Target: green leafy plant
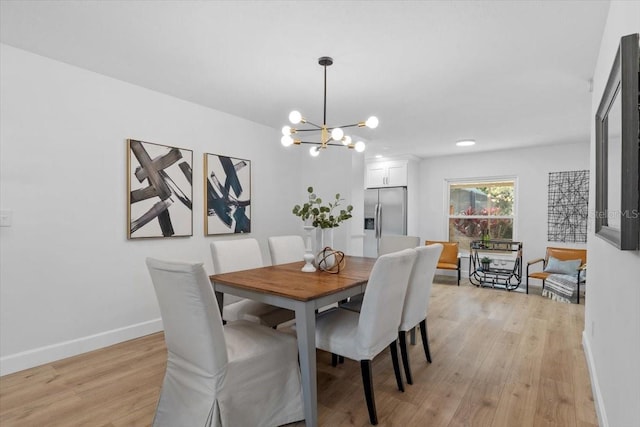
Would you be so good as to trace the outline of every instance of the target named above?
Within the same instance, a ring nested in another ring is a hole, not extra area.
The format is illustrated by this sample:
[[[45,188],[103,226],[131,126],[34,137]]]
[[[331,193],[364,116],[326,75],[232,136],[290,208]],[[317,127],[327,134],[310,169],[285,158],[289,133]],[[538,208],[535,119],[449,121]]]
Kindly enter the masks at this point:
[[[318,227],[322,229],[338,227],[342,222],[347,220],[352,217],[351,213],[353,209],[352,205],[347,205],[344,209],[340,209],[338,213],[334,214],[334,210],[345,200],[341,198],[339,193],[337,193],[334,200],[325,205],[322,204],[322,199],[314,193],[313,187],[308,187],[308,201],[301,206],[296,204],[292,211],[294,215],[299,217],[306,222],[310,220],[313,226]]]

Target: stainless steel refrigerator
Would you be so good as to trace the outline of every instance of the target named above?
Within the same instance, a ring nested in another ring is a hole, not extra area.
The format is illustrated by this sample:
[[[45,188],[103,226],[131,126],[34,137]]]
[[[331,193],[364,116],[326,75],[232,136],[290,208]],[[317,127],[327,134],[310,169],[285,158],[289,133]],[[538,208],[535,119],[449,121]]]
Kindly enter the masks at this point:
[[[364,249],[363,253],[365,257],[378,257],[379,240],[381,236],[390,235],[407,235],[407,187],[387,187],[389,188],[366,189],[364,197]]]

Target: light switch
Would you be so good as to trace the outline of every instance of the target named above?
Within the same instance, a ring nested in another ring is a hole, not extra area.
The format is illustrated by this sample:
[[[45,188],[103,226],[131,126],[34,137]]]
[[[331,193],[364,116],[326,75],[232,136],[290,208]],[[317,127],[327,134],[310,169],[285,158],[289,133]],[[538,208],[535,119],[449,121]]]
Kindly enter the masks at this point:
[[[0,227],[10,227],[12,224],[12,211],[8,210],[0,210]]]

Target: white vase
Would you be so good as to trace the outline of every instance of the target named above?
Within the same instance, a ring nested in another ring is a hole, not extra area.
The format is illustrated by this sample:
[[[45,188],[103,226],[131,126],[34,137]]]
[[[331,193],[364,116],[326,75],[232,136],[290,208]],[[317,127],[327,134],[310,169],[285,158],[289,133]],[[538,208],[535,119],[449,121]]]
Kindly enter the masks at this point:
[[[336,260],[334,255],[327,256],[325,259],[323,252],[325,248],[331,248],[333,251],[333,228],[327,228],[325,229],[321,229],[320,240],[320,244],[316,264],[319,268],[326,269],[330,269],[336,264]],[[318,263],[324,258],[323,264],[322,266]]]
[[[315,227],[311,225],[306,225],[302,228],[304,228],[306,234],[305,239],[305,252],[304,256],[305,264],[301,270],[304,272],[315,272],[316,270],[313,264],[315,257],[312,250],[312,233]]]
[[[320,250],[324,249],[325,247],[329,247],[333,249],[333,238],[334,234],[333,232],[334,228],[327,228],[321,230],[321,241]]]

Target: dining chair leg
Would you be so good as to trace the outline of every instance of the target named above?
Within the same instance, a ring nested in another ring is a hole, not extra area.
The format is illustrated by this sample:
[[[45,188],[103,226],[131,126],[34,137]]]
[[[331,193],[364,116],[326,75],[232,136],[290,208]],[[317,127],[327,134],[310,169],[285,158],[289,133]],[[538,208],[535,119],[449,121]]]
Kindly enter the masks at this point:
[[[332,359],[331,363],[332,367],[336,367],[338,362],[338,355],[334,353],[332,353]]]
[[[404,392],[404,387],[400,370],[398,357],[397,346],[397,340],[394,340],[389,346],[390,351],[395,375],[397,383],[398,389],[402,392]]]
[[[432,363],[428,340],[426,321],[426,318],[420,322],[420,328],[423,345],[424,350],[426,358],[429,363]]]
[[[373,388],[372,375],[371,360],[361,360],[360,363],[365,396],[368,411],[371,424],[374,425],[378,425],[377,414],[375,404],[375,400]]]
[[[344,364],[344,360],[345,360],[343,356],[338,356],[338,361],[340,364]]]
[[[413,384],[408,354],[406,338],[406,331],[399,331],[399,341],[402,360],[404,366],[405,376],[408,384]]]

